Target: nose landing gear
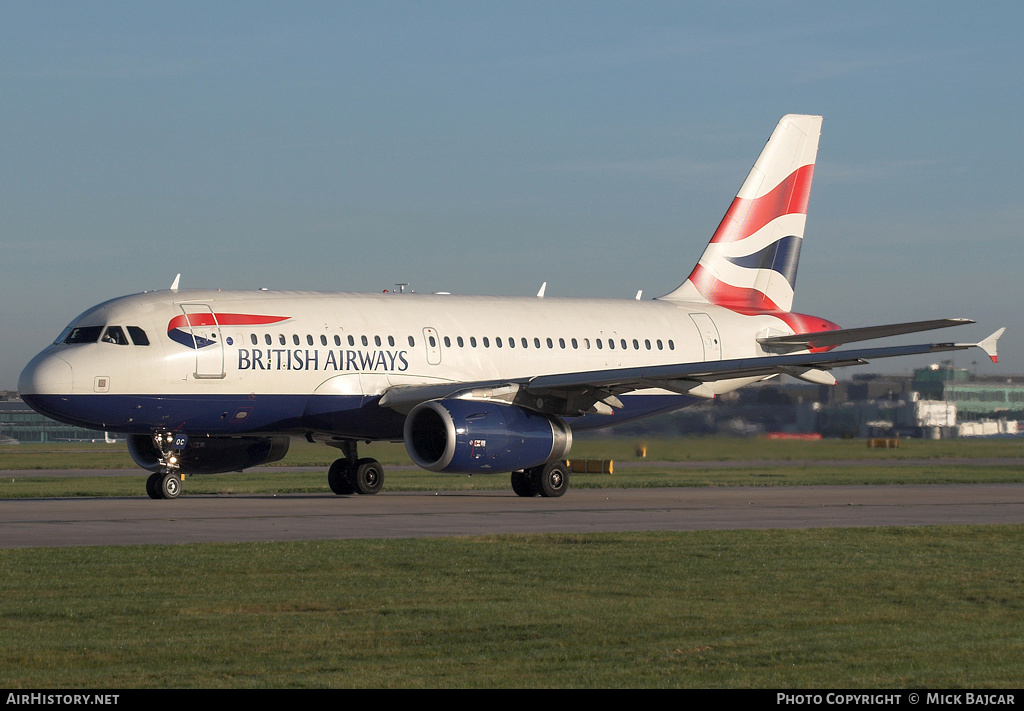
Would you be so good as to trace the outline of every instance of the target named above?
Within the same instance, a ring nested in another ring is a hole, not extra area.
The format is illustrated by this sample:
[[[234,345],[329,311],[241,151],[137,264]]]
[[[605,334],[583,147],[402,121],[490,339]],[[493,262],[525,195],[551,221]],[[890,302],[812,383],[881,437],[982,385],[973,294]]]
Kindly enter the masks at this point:
[[[146,491],[150,498],[155,499],[172,499],[177,497],[181,493],[183,476],[176,472],[173,471],[169,472],[155,472],[148,477],[146,485]]]
[[[154,446],[159,453],[159,461],[161,465],[161,471],[155,472],[148,477],[146,485],[146,490],[149,497],[153,499],[173,499],[178,497],[182,490],[183,486],[184,475],[180,473],[180,464],[179,460],[180,452],[187,444],[187,435],[176,435],[170,432],[162,431],[153,433],[152,439]]]

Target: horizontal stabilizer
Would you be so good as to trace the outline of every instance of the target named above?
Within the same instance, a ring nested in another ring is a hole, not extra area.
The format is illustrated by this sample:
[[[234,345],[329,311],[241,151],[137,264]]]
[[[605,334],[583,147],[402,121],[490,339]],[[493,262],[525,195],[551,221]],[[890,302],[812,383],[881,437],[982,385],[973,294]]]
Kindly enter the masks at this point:
[[[999,329],[988,337],[976,345],[986,353],[994,363],[998,363],[997,346],[997,342],[1006,329],[1004,327]]]
[[[942,319],[867,327],[776,336],[756,339],[764,349],[779,352],[786,352],[795,350],[827,348],[849,343],[975,323],[971,320],[963,318]]]

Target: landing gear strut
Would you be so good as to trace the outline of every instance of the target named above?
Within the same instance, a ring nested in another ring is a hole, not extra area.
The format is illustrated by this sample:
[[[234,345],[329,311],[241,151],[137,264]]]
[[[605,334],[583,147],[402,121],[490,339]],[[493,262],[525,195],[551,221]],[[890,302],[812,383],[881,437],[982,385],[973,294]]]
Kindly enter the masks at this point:
[[[357,453],[357,442],[349,440],[345,440],[337,445],[346,456],[335,461],[331,466],[328,473],[328,484],[334,494],[345,495],[355,493],[369,495],[378,493],[383,488],[384,470],[382,466],[377,460],[368,458],[359,459]]]
[[[518,496],[531,497],[539,494],[543,497],[560,497],[569,489],[569,471],[564,462],[557,461],[511,473],[511,482],[513,490]]]
[[[178,497],[182,490],[184,477],[180,472],[179,456],[176,447],[180,440],[171,433],[167,432],[155,432],[152,437],[154,446],[160,454],[161,471],[155,472],[147,479],[146,488],[148,496],[152,499],[173,499]]]

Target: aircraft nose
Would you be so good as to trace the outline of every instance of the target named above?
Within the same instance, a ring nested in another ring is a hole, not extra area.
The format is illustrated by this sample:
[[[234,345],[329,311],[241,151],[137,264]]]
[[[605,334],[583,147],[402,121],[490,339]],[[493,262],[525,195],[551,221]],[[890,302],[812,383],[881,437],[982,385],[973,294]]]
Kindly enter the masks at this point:
[[[44,352],[36,356],[24,369],[19,378],[18,389],[24,400],[26,395],[66,395],[72,393],[73,378],[72,367],[67,361],[55,355]]]

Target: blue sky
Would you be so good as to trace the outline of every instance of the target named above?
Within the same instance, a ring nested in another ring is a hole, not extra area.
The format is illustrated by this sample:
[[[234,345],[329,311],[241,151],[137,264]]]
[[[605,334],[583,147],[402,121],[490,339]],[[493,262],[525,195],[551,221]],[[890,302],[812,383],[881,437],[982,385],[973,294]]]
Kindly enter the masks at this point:
[[[15,387],[21,367],[85,307],[115,296],[168,286],[179,271],[184,287],[378,291],[406,281],[418,291],[533,295],[544,280],[550,296],[652,297],[670,291],[686,277],[774,126],[783,113],[821,113],[824,123],[794,308],[850,326],[950,316],[970,316],[980,323],[937,335],[937,339],[978,340],[1005,324],[999,368],[979,362],[978,372],[1024,373],[1024,321],[1018,309],[1024,200],[1021,196],[1024,10],[1011,3],[631,2],[309,2],[43,3],[2,1],[0,32],[0,300],[0,389]],[[844,371],[906,372],[929,361],[911,359]],[[956,355],[963,367],[983,355]]]

